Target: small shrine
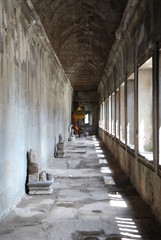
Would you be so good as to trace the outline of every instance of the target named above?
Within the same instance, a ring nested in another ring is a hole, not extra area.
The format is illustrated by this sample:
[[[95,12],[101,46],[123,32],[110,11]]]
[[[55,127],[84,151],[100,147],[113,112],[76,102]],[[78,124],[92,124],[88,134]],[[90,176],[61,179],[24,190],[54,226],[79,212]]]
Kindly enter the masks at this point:
[[[53,187],[54,179],[52,174],[48,173],[45,172],[47,171],[40,171],[40,168],[38,162],[37,156],[35,152],[31,149],[28,153],[28,181],[27,185],[28,189],[28,194],[31,195],[51,194],[53,193]]]
[[[73,115],[74,128],[74,132],[77,138],[78,137],[84,137],[86,133],[84,126],[85,112],[84,108],[80,106],[80,103],[78,107],[74,112]]]
[[[69,141],[75,141],[75,138],[74,129],[73,125],[70,125],[70,132]]]
[[[64,143],[62,134],[60,134],[59,137],[59,143],[57,144],[57,148],[55,153],[55,157],[58,158],[63,158],[64,157],[65,149],[64,151],[64,146],[65,144]]]

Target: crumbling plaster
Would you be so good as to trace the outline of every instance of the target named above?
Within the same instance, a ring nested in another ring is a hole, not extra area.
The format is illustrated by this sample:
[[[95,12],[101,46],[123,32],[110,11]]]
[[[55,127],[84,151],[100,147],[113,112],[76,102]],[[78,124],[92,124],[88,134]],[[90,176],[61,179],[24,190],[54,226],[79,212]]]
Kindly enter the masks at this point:
[[[25,186],[27,167],[27,151],[33,149],[37,154],[41,168],[45,168],[54,155],[55,146],[58,141],[58,137],[61,132],[64,136],[64,140],[67,140],[69,136],[69,128],[71,121],[72,88],[68,79],[64,72],[58,59],[52,48],[43,28],[36,13],[33,9],[30,1],[11,0],[2,0],[0,3],[0,217],[4,215],[8,210],[16,204],[25,192]]]

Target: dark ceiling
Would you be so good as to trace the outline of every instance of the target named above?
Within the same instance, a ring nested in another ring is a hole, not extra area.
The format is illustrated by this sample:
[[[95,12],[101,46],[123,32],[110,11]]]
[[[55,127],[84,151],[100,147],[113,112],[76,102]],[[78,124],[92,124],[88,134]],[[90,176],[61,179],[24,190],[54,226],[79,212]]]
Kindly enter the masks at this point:
[[[105,64],[112,46],[115,40],[115,34],[120,22],[128,0],[32,0],[34,7],[37,12],[55,51],[75,91],[89,91],[96,90],[101,79]]]

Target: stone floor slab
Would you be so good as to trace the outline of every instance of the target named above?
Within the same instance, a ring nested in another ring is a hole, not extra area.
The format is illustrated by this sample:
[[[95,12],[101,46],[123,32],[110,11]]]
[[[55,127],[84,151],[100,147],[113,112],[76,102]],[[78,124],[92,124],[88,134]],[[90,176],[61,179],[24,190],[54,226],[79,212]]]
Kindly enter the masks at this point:
[[[68,142],[66,148],[65,158],[55,158],[47,170],[54,175],[55,182],[53,194],[49,195],[25,196],[22,200],[0,223],[0,239],[3,240],[87,240],[108,240],[112,239],[119,240],[153,239],[157,240],[161,239],[161,226],[156,220],[149,208],[140,197],[129,181],[128,177],[121,170],[109,152],[107,152],[102,142],[93,137],[90,137],[81,139],[77,138],[75,142]]]

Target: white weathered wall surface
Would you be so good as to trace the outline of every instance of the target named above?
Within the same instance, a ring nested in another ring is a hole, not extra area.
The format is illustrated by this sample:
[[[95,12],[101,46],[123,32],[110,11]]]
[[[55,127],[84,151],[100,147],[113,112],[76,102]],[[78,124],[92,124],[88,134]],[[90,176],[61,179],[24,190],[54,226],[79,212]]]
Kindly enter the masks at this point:
[[[54,155],[54,150],[55,146],[58,141],[58,136],[61,132],[67,141],[69,134],[69,127],[71,120],[71,112],[72,90],[71,86],[56,56],[52,50],[41,25],[37,19],[35,19],[36,15],[25,2],[28,1],[12,0],[1,0],[0,3],[0,218],[12,207],[16,204],[25,192],[25,186],[27,167],[27,151],[33,149],[37,154],[41,168],[45,168]]]

